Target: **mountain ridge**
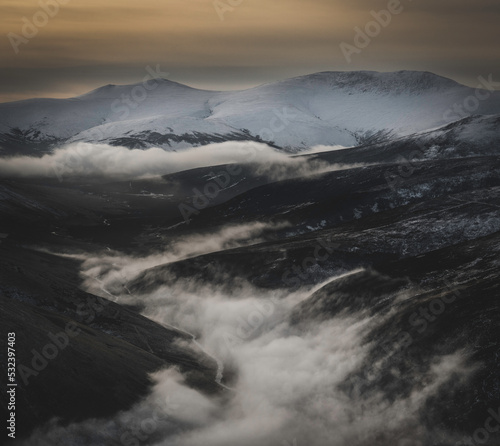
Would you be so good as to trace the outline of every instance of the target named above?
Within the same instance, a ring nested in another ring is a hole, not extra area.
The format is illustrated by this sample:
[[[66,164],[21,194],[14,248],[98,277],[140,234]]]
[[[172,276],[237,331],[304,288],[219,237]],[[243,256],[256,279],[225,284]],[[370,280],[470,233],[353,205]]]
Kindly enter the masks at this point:
[[[318,72],[267,82],[243,89],[229,90],[223,90],[199,88],[169,79],[161,77],[152,78],[148,81],[159,81],[170,85],[174,85],[199,91],[217,93],[233,93],[257,89],[261,87],[268,86],[290,81],[296,81],[304,79],[311,79],[315,78],[319,79],[323,76],[330,76],[334,75],[343,77],[360,76],[371,77],[398,74],[407,74],[420,75],[423,77],[435,78],[451,85],[468,88],[473,88],[452,79],[424,70],[401,70],[393,71],[359,70],[347,70],[343,71],[327,70]],[[134,82],[136,83],[119,84],[109,83],[80,94],[63,98],[42,97],[36,98],[30,98],[13,101],[0,102],[0,106],[7,104],[17,103],[29,101],[52,100],[57,101],[82,98],[104,89],[110,89],[114,87],[127,87],[131,88],[145,84],[144,82]]]
[[[99,143],[137,148],[160,147],[167,150],[174,150],[229,140],[247,140],[260,141],[291,152],[298,152],[319,145],[332,145],[355,146],[381,133],[398,137],[442,126],[471,115],[488,115],[500,113],[500,92],[490,91],[473,109],[465,107],[461,115],[456,115],[454,108],[469,104],[469,97],[475,98],[476,90],[430,72],[408,71],[389,72],[359,71],[326,71],[265,84],[245,90],[227,91],[201,90],[166,79],[149,80],[149,84],[114,85],[109,84],[77,97],[65,99],[38,99],[0,104],[0,145],[4,153],[14,152],[24,145],[36,145],[38,151],[49,151],[60,145],[77,142]]]

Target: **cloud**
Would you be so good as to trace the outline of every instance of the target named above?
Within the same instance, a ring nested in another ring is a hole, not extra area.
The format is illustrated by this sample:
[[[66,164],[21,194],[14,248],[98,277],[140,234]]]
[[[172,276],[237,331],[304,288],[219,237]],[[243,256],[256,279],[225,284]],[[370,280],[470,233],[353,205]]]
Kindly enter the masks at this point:
[[[287,223],[272,224],[257,222],[253,223],[223,227],[213,231],[187,236],[173,242],[162,250],[143,257],[132,256],[116,251],[106,251],[97,255],[77,254],[59,254],[82,260],[81,272],[84,279],[84,285],[88,291],[98,295],[104,293],[103,297],[109,297],[109,293],[121,293],[125,291],[122,285],[134,279],[142,272],[147,269],[201,255],[258,243],[264,241],[266,232],[286,227]]]
[[[213,356],[219,365],[219,376],[228,387],[218,396],[210,397],[188,386],[176,369],[166,369],[153,374],[154,387],[149,395],[130,409],[106,420],[90,420],[63,426],[54,421],[38,430],[27,443],[31,446],[62,444],[96,445],[115,439],[117,444],[129,444],[189,446],[277,446],[299,445],[324,446],[392,444],[423,446],[428,432],[420,421],[420,414],[430,396],[434,396],[442,385],[458,378],[465,379],[472,370],[466,366],[467,355],[462,352],[429,358],[427,371],[423,370],[407,392],[388,396],[381,387],[365,394],[350,394],[342,388],[361,369],[368,377],[384,371],[368,361],[372,349],[380,347],[381,340],[369,336],[386,323],[387,318],[399,317],[400,304],[387,313],[340,315],[328,320],[296,325],[289,317],[299,304],[328,282],[340,279],[334,277],[312,289],[300,289],[294,292],[283,289],[263,290],[244,282],[233,289],[199,281],[179,279],[169,286],[160,284],[153,292],[133,295],[117,283],[133,278],[138,272],[159,262],[172,261],[214,250],[223,250],[258,238],[267,227],[260,224],[225,227],[211,235],[197,234],[173,244],[162,253],[140,258],[113,252],[106,255],[80,255],[87,291],[96,292],[94,274],[106,288],[111,289],[118,304],[141,304],[145,316],[166,326],[175,327],[192,335],[194,342],[183,341],[183,346],[198,354]]]
[[[347,147],[340,145],[329,146],[325,145],[317,145],[312,147],[308,150],[302,153],[303,154],[312,154],[324,152],[334,151],[343,150],[351,148],[352,147]]]
[[[130,149],[102,144],[76,143],[57,149],[52,153],[39,157],[20,156],[0,159],[0,177],[24,178],[29,177],[57,178],[61,180],[86,177],[124,179],[151,177],[172,173],[194,168],[232,163],[240,163],[253,164],[257,174],[265,175],[274,180],[315,173],[338,168],[316,162],[310,164],[301,159],[291,157],[264,144],[252,142],[225,142],[173,152],[169,152],[159,148],[151,148],[146,150]]]
[[[235,330],[254,309],[271,297],[256,293],[249,287],[243,296],[207,294],[201,283],[197,293],[183,293],[179,290],[158,290],[166,296],[162,302],[155,300],[154,296],[136,296],[150,308],[146,315],[167,324],[173,323],[194,324],[201,333],[199,341],[218,356],[227,348],[233,362],[224,357],[224,362],[237,370],[237,379],[222,397],[209,397],[187,386],[179,373],[170,368],[152,375],[155,385],[150,395],[130,409],[109,420],[90,420],[65,427],[55,423],[38,430],[29,441],[30,446],[61,444],[96,445],[115,437],[118,445],[132,429],[142,425],[140,444],[160,446],[170,445],[181,446],[251,446],[302,445],[321,446],[328,444],[333,446],[377,444],[395,444],[394,437],[403,445],[423,446],[425,431],[419,421],[419,413],[429,396],[452,377],[467,373],[464,364],[465,356],[460,353],[438,358],[430,369],[406,396],[388,400],[382,390],[365,397],[351,397],[339,389],[351,373],[361,367],[370,367],[364,362],[372,345],[362,342],[368,332],[380,322],[379,318],[340,317],[318,324],[304,331],[290,325],[286,316],[296,303],[307,295],[281,296],[271,317],[273,323],[267,325],[254,336],[242,340],[237,345],[216,349],[226,332]],[[174,300],[178,311],[172,311]]]

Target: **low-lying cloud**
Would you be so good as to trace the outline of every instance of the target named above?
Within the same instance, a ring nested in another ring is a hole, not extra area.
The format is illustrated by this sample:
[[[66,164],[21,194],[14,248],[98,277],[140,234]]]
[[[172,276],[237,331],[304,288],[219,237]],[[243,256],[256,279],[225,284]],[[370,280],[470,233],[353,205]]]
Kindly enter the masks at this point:
[[[265,234],[269,231],[273,231],[286,227],[289,223],[269,223],[256,222],[246,224],[227,226],[208,232],[184,237],[180,240],[175,240],[163,249],[143,257],[131,256],[121,252],[112,250],[93,255],[79,254],[69,256],[83,261],[82,266],[82,273],[84,280],[84,285],[88,291],[100,295],[105,288],[104,297],[109,297],[109,292],[118,294],[124,291],[124,284],[134,279],[142,272],[147,269],[201,255],[258,243],[266,240]]]
[[[325,152],[336,151],[348,149],[353,147],[348,147],[340,145],[335,145],[331,146],[327,145],[317,145],[312,147],[308,150],[303,152],[302,154],[313,154]]]
[[[150,395],[130,409],[108,420],[91,420],[66,426],[54,423],[37,431],[29,442],[30,446],[61,444],[75,445],[122,444],[132,428],[143,427],[142,438],[128,438],[129,443],[159,446],[292,446],[306,444],[314,446],[375,445],[395,444],[405,446],[424,446],[425,431],[419,421],[419,414],[428,398],[453,376],[468,373],[464,366],[465,356],[459,353],[438,358],[408,395],[389,400],[382,390],[366,396],[353,396],[342,391],[341,386],[351,373],[366,365],[365,361],[372,345],[365,341],[367,333],[381,322],[382,316],[368,317],[338,317],[312,325],[307,329],[292,325],[287,317],[293,307],[309,294],[299,292],[274,299],[271,293],[262,293],[250,286],[237,296],[214,292],[207,294],[208,289],[201,284],[196,292],[186,293],[181,284],[173,288],[161,288],[151,294],[138,296],[122,295],[118,302],[128,303],[134,300],[146,305],[145,315],[164,324],[174,326],[178,324],[184,329],[195,327],[201,343],[206,347],[205,354],[213,354],[238,374],[236,379],[219,397],[209,397],[185,384],[183,376],[174,369],[163,370],[152,375],[155,384]],[[225,342],[229,333],[236,334],[239,327],[255,309],[268,305],[268,310],[262,310],[266,320],[254,334],[234,344]],[[186,346],[196,351],[196,345]]]
[[[283,177],[298,176],[335,168],[324,163],[317,163],[311,165],[303,159],[291,157],[264,144],[253,142],[225,142],[178,151],[166,151],[160,148],[151,148],[143,150],[112,146],[103,144],[76,143],[55,150],[41,157],[20,156],[0,159],[0,177],[27,178],[31,177],[54,178],[61,180],[94,177],[98,178],[131,179],[153,177],[195,168],[232,163],[253,164],[260,168],[259,173],[268,175],[273,179],[279,179]]]

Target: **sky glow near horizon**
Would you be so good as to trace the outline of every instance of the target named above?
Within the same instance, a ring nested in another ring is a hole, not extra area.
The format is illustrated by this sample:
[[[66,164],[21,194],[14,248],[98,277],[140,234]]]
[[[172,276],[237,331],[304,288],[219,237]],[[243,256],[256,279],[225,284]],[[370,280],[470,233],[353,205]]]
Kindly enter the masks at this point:
[[[0,102],[36,97],[72,97],[109,83],[120,84],[140,82],[147,74],[146,67],[159,65],[169,79],[199,88],[226,90],[247,88],[263,83],[319,71],[371,70],[390,71],[407,69],[431,71],[474,87],[479,77],[500,72],[498,41],[499,33],[500,3],[496,0],[400,1],[400,13],[392,15],[390,20],[349,63],[340,47],[343,42],[353,46],[357,28],[365,31],[368,23],[374,20],[373,13],[388,9],[389,4],[398,0],[223,0],[216,2],[209,0],[109,0],[105,2],[94,0],[3,0],[2,5],[2,29],[0,73]],[[44,25],[42,4],[61,3],[52,7],[50,16]],[[40,23],[33,32],[28,23]],[[22,42],[13,35],[21,36]]]

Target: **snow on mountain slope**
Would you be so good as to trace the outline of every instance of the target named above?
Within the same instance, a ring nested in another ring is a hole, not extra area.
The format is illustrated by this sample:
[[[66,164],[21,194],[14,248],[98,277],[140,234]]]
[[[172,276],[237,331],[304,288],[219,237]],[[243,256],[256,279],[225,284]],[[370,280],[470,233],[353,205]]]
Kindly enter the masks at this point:
[[[68,99],[37,99],[10,103],[0,104],[0,128],[3,132],[10,127],[17,127],[23,130],[35,128],[44,134],[59,138],[68,138],[83,131],[113,122],[128,122],[129,130],[133,128],[133,121],[159,116],[176,118],[180,116],[191,117],[203,116],[206,112],[206,101],[213,93],[192,89],[186,86],[165,80],[158,79],[156,88],[150,92],[144,101],[132,101],[132,105],[128,106],[122,100],[122,96],[129,96],[135,85],[116,86],[112,85],[104,86],[84,95]]]
[[[364,72],[324,72],[267,84],[246,90],[226,92],[198,90],[172,81],[157,79],[154,87],[144,95],[145,90],[141,84],[120,86],[108,85],[81,96],[69,99],[39,99],[0,104],[0,146],[5,154],[24,145],[46,150],[62,143],[80,141],[106,143],[131,147],[144,147],[158,146],[167,149],[176,149],[229,140],[251,140],[262,141],[292,151],[305,149],[315,145],[355,145],[378,136],[402,136],[451,123],[471,114],[489,114],[500,113],[500,92],[480,92],[484,100],[474,101],[475,89],[463,86],[451,80],[426,72],[401,71],[392,73]],[[455,106],[463,107],[468,104],[474,104],[461,114],[454,111]],[[127,98],[135,91],[137,100]]]
[[[378,143],[362,145],[345,150],[331,150],[325,146],[316,148],[318,152],[308,155],[300,155],[334,164],[369,163],[410,163],[414,161],[460,158],[466,158],[482,156],[500,156],[500,114],[487,116],[481,115],[471,116],[436,129],[420,132]]]

